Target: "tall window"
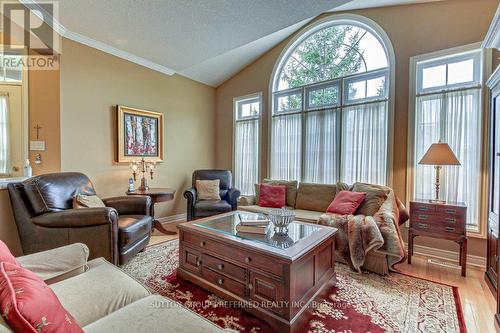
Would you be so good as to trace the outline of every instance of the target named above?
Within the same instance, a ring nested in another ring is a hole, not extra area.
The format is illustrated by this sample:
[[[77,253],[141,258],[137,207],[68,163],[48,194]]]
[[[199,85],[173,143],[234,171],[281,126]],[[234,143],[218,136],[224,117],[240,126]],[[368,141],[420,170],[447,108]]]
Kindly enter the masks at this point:
[[[388,183],[389,139],[389,61],[387,47],[371,27],[356,21],[331,20],[312,29],[290,47],[278,63],[273,83],[273,105],[271,127],[270,169],[272,178],[301,180],[307,182],[334,183],[340,180],[349,183],[359,181],[383,184]]]
[[[260,143],[259,134],[261,107],[261,93],[235,98],[234,103],[235,120],[234,127],[234,170],[235,186],[245,195],[249,195],[254,194],[254,184],[259,183],[259,150]]]
[[[8,103],[8,95],[5,93],[0,93],[0,176],[4,175],[8,175],[9,171],[9,149],[10,145],[9,132],[9,126]]]
[[[464,52],[434,56],[422,56],[412,60],[415,77],[414,101],[415,105],[412,161],[413,165],[413,197],[420,199],[433,199],[435,178],[433,166],[417,165],[419,161],[431,144],[439,141],[448,143],[460,162],[461,166],[443,166],[441,173],[441,180],[440,199],[455,202],[464,202],[468,205],[467,214],[467,225],[470,230],[479,231],[481,168],[482,117],[481,104],[482,87],[481,83],[482,61],[481,49],[472,49]]]

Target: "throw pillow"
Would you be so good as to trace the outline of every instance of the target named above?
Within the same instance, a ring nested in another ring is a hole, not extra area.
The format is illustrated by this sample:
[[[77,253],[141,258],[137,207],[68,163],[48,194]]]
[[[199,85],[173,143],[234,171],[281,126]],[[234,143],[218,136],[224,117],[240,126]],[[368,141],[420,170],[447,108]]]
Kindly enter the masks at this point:
[[[354,192],[342,190],[336,196],[329,206],[327,210],[328,213],[333,213],[343,215],[351,215],[355,213],[358,208],[364,200],[366,196],[366,192]]]
[[[19,265],[18,261],[16,259],[12,254],[4,242],[0,240],[0,262],[7,262],[15,265]]]
[[[259,194],[259,205],[263,207],[278,208],[284,207],[286,204],[286,185],[275,185],[261,184]]]
[[[197,199],[200,200],[221,200],[221,198],[219,193],[220,189],[220,181],[221,180],[218,179],[214,180],[196,180]]]
[[[0,285],[2,285],[0,292],[0,306],[3,318],[15,332],[29,332],[34,333],[41,332],[46,333],[67,332],[71,333],[76,332],[84,333],[75,320],[64,308],[53,291],[48,287],[46,283],[30,271],[20,266],[6,262],[0,263]]]
[[[295,207],[296,203],[297,193],[298,182],[295,180],[289,180],[291,181],[284,180],[280,180],[264,179],[263,182],[264,184],[275,185],[282,185],[286,186],[286,206],[293,207]],[[256,192],[256,198],[258,198],[258,192]],[[257,199],[257,205],[259,204]]]
[[[357,215],[374,216],[379,210],[381,206],[387,198],[390,191],[391,190],[387,187],[379,185],[362,183],[355,183],[352,187],[352,192],[364,192],[367,194],[365,199],[358,209],[356,213]]]
[[[73,208],[77,209],[82,208],[92,208],[105,207],[105,205],[101,199],[97,196],[95,195],[91,195],[77,194],[73,199]]]

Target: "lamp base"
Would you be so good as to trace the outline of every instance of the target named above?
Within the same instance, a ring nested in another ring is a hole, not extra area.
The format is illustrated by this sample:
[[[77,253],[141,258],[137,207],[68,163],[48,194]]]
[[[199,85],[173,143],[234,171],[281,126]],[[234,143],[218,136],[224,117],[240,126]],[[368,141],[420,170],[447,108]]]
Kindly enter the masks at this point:
[[[445,204],[446,202],[445,200],[435,199],[429,199],[429,202],[432,203],[441,204]]]

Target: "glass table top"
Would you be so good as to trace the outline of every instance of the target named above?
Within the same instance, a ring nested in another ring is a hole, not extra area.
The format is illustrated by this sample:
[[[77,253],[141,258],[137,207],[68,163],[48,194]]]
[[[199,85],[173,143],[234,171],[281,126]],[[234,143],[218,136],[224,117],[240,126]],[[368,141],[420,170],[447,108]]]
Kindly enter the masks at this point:
[[[236,228],[240,223],[240,218],[238,213],[233,214],[233,215],[216,218],[206,221],[192,223],[193,225],[211,230],[220,233],[256,242],[280,249],[284,249],[289,248],[321,229],[320,227],[311,224],[296,222],[292,222],[288,227],[288,232],[286,235],[276,234],[273,227],[272,223],[269,223],[269,228],[267,234],[260,234],[244,233],[238,232]],[[239,213],[243,216],[247,215],[247,213]]]

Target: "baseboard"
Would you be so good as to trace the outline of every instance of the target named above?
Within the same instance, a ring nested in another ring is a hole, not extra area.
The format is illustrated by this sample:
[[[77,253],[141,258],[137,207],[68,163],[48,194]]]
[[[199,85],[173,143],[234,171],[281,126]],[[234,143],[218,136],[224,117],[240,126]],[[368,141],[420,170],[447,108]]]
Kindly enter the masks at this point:
[[[157,219],[161,223],[163,224],[176,222],[183,221],[187,221],[187,214],[185,213],[182,214],[172,215],[171,216],[161,217]]]
[[[458,252],[440,249],[424,246],[418,245],[414,245],[414,255],[418,255],[457,262],[458,262]],[[467,254],[467,265],[479,267],[484,268],[486,267],[486,258],[484,257]]]

